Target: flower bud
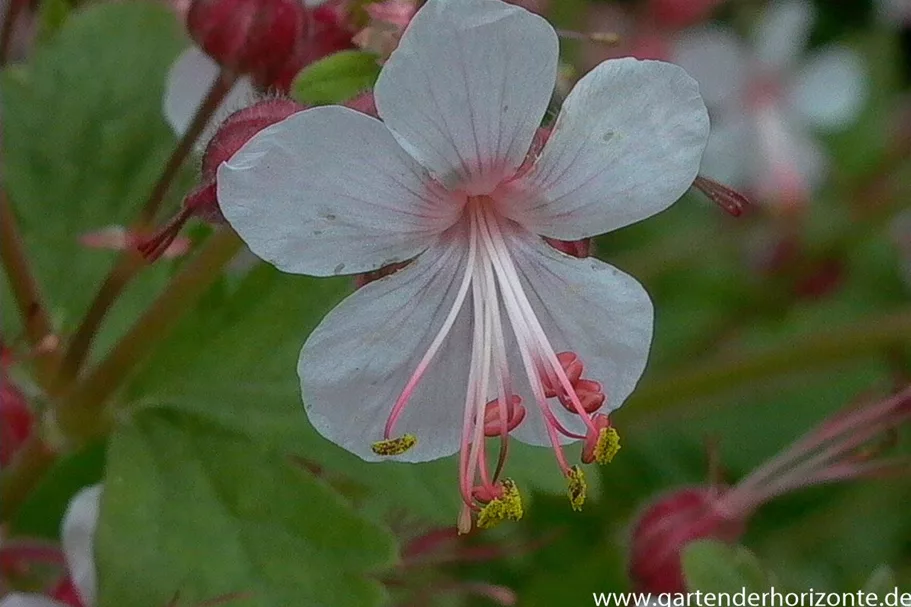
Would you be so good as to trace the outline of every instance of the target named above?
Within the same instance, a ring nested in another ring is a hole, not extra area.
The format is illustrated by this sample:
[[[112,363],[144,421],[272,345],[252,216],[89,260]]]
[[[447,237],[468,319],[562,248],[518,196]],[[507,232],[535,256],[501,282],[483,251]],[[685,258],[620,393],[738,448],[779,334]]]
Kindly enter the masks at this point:
[[[631,552],[629,566],[630,576],[637,591],[655,593],[687,591],[680,560],[681,551],[692,541],[702,539],[715,539],[730,542],[736,541],[744,532],[745,520],[731,519],[716,507],[719,493],[725,490],[717,487],[689,487],[674,491],[661,497],[645,509],[634,525],[630,545]]]
[[[300,0],[192,0],[187,15],[187,27],[191,36],[202,49],[223,67],[237,73],[248,74],[261,86],[268,89],[286,68],[289,57],[299,54],[308,41],[310,24],[310,15]]]
[[[222,124],[206,147],[202,161],[200,185],[185,197],[182,210],[153,237],[142,244],[139,249],[148,260],[155,260],[169,247],[186,221],[193,215],[208,222],[219,224],[225,221],[217,202],[217,171],[219,166],[230,159],[245,143],[262,130],[306,108],[293,100],[282,98],[273,98],[258,102],[231,115]]]

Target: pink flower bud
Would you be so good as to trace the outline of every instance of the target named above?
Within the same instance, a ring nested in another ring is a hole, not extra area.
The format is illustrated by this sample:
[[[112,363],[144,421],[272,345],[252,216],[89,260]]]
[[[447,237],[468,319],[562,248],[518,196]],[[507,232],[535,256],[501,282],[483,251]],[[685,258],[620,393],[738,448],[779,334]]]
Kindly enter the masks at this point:
[[[227,161],[248,141],[263,129],[307,108],[291,99],[283,98],[274,98],[261,101],[234,113],[224,121],[207,146],[202,159],[201,184],[184,198],[182,210],[154,236],[140,245],[139,249],[148,260],[153,261],[162,255],[172,243],[183,226],[190,217],[195,216],[208,222],[217,224],[224,223],[224,218],[219,207],[217,197],[217,170],[222,163]]]
[[[660,498],[645,509],[633,527],[629,568],[633,583],[637,591],[654,593],[671,592],[683,592],[687,590],[681,566],[680,553],[687,544],[697,539],[714,539],[731,542],[736,541],[744,531],[745,521],[731,519],[715,508],[719,489],[711,487],[690,487],[677,490]]]
[[[310,25],[310,15],[300,0],[192,0],[187,15],[187,27],[190,34],[200,47],[223,67],[238,73],[249,74],[261,86],[268,88],[286,68],[289,57],[298,54],[307,43]]]

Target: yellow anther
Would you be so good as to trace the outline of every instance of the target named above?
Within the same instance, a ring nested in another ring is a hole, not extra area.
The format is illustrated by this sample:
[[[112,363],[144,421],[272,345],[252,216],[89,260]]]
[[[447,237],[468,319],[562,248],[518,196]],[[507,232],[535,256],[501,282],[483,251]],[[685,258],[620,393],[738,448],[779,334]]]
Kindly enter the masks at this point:
[[[568,494],[572,508],[576,511],[580,511],[586,498],[587,486],[582,470],[577,466],[573,466],[567,474],[568,488]]]
[[[417,442],[416,436],[410,434],[406,434],[401,437],[381,440],[372,444],[372,449],[375,454],[383,456],[394,456],[403,454],[414,446]]]
[[[477,527],[484,529],[493,527],[505,520],[519,521],[523,515],[523,508],[520,494],[516,485],[511,479],[504,479],[501,484],[504,495],[491,501],[482,508],[478,514]]]
[[[611,462],[621,447],[619,433],[612,427],[600,429],[599,436],[594,451],[594,461],[600,464],[607,464]]]

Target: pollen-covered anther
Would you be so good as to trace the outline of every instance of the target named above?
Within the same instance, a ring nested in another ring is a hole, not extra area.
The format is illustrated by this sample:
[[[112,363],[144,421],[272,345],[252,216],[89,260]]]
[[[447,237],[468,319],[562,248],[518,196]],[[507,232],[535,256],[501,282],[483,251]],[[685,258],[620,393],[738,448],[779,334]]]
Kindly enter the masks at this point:
[[[497,398],[488,402],[485,407],[484,418],[484,432],[486,437],[494,437],[501,436],[503,432],[501,420],[501,405]],[[522,404],[521,396],[513,395],[504,402],[506,410],[506,431],[510,432],[514,429],[525,419],[526,413],[526,409]]]
[[[596,432],[589,431],[586,435],[583,445],[581,459],[583,463],[591,463],[606,464],[611,462],[621,447],[619,433],[612,427],[609,417],[603,414],[597,414],[592,417],[592,422]]]
[[[571,385],[575,387],[576,384],[580,379],[584,371],[584,366],[581,360],[576,353],[569,351],[561,352],[556,355],[558,361],[562,367]],[[542,374],[541,382],[544,389],[544,393],[547,398],[552,398],[564,393],[559,381],[553,382],[551,378],[546,374]]]
[[[581,510],[585,500],[587,492],[587,483],[585,479],[583,471],[577,466],[573,466],[567,471],[568,494],[570,501],[573,510],[577,511]]]
[[[520,494],[516,485],[511,479],[504,479],[497,485],[499,495],[483,506],[478,514],[477,524],[479,528],[485,529],[493,527],[505,520],[519,521],[524,513]]]
[[[417,443],[417,439],[414,435],[406,434],[400,437],[381,440],[373,443],[371,447],[373,452],[378,455],[385,456],[394,456],[403,454],[413,447]]]

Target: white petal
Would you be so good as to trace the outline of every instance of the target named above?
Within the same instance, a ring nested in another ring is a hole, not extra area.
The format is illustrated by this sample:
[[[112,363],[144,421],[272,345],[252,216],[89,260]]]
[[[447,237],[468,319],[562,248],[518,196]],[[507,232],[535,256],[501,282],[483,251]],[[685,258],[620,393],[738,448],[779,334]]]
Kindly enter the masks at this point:
[[[807,47],[812,26],[815,20],[815,10],[810,0],[781,0],[768,5],[755,29],[755,40],[756,58],[764,68],[774,70],[782,70],[794,65]]]
[[[867,91],[866,72],[860,56],[850,48],[834,45],[820,51],[801,67],[790,90],[790,101],[794,110],[801,119],[816,127],[833,130],[846,127],[858,116],[866,98]]]
[[[635,279],[615,268],[594,258],[579,259],[562,254],[538,239],[530,239],[517,234],[507,238],[526,294],[555,352],[570,350],[577,353],[585,365],[584,377],[601,382],[607,399],[603,412],[616,411],[634,389],[645,368],[652,338],[653,322],[653,307],[648,294]],[[550,444],[531,394],[522,394],[530,416],[516,430],[516,438],[531,444]],[[557,402],[551,408],[571,430],[581,430],[582,426],[577,416],[567,411]],[[520,369],[517,356],[509,362],[514,372]]]
[[[76,494],[69,504],[63,520],[61,533],[62,545],[70,575],[83,603],[88,606],[95,605],[96,591],[96,574],[94,552],[94,539],[98,521],[100,500],[103,488],[100,484],[85,488]]]
[[[710,135],[702,161],[700,172],[707,177],[733,187],[741,187],[747,184],[755,158],[755,134],[751,122],[746,115],[739,112],[728,112],[712,122]]]
[[[465,268],[464,247],[453,245],[448,247],[437,246],[427,251],[403,270],[359,289],[329,313],[311,335],[302,349],[298,367],[306,411],[313,426],[326,438],[367,460],[380,460],[371,450],[372,443],[382,439],[384,425],[393,405],[441,326],[453,303]],[[468,308],[464,306],[452,330],[415,391],[395,430],[397,437],[409,432],[417,437],[417,445],[397,459],[407,461],[425,461],[449,455],[458,449],[470,358],[471,324]]]
[[[188,128],[196,112],[219,74],[219,66],[202,51],[192,46],[180,55],[170,69],[167,78],[164,102],[164,114],[169,124],[178,136],[183,135]],[[239,79],[213,115],[196,144],[197,149],[203,149],[214,134],[218,127],[230,114],[251,104],[255,98],[255,91],[249,78],[244,77]]]
[[[379,76],[375,90],[377,111],[404,148],[449,188],[462,188],[474,194],[487,193],[504,175],[513,172],[522,162],[544,114],[555,83],[559,43],[552,27],[543,19],[523,9],[495,0],[429,0],[417,13]]]
[[[574,240],[610,231],[646,218],[667,208],[689,188],[696,176],[709,133],[708,115],[696,82],[680,68],[668,63],[625,58],[605,61],[580,80],[569,94],[541,156],[529,175],[512,183],[505,193],[510,217],[533,232],[564,240]]]
[[[712,106],[719,104],[735,96],[741,95],[745,85],[747,62],[746,52],[738,36],[731,29],[714,26],[708,26],[688,31],[681,35],[675,44],[672,61],[685,69],[699,84],[699,90],[707,105]]]
[[[381,121],[337,105],[304,110],[258,133],[218,170],[218,201],[226,218],[255,254],[288,272],[316,275],[360,273],[415,256],[452,223],[459,208],[432,183],[424,170],[398,145]]]
[[[64,604],[37,594],[25,593],[11,593],[0,599],[0,607],[68,607]]]

